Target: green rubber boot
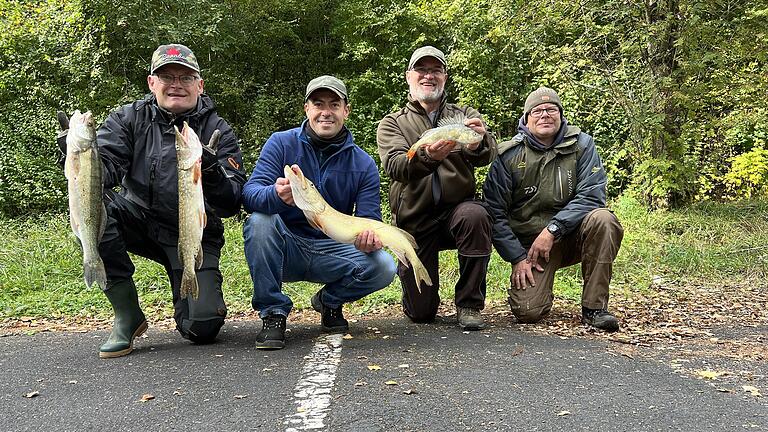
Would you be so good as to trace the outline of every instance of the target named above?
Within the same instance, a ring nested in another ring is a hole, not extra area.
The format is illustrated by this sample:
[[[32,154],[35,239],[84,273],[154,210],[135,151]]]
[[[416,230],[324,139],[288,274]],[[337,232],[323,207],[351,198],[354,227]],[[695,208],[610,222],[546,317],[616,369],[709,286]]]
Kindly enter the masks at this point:
[[[144,315],[139,305],[135,284],[131,279],[111,284],[104,292],[112,305],[115,315],[112,332],[106,342],[99,349],[99,358],[113,358],[127,355],[132,352],[134,339],[144,333],[148,326]]]

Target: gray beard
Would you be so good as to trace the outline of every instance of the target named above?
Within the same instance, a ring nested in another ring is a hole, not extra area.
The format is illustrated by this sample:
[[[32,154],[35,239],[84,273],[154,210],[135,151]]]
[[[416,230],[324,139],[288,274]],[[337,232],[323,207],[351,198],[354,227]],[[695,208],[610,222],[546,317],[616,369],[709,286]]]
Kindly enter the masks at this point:
[[[428,103],[432,103],[440,101],[443,91],[442,89],[433,91],[428,93],[424,92],[421,89],[417,88],[410,90],[411,96],[415,99],[420,102]]]

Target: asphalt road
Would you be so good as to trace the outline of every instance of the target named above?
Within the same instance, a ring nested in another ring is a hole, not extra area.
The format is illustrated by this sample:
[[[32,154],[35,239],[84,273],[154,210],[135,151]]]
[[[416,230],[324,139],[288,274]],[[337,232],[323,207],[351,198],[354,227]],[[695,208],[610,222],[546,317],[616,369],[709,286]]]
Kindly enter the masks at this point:
[[[254,348],[254,338],[260,327],[260,321],[228,322],[215,345],[194,346],[172,331],[152,329],[137,341],[137,351],[120,359],[100,360],[96,350],[107,334],[104,330],[85,333],[48,332],[0,337],[0,430],[9,431],[134,431],[290,431],[297,430],[356,431],[709,431],[768,430],[768,396],[756,397],[741,392],[721,393],[713,383],[681,374],[664,362],[616,354],[610,342],[587,338],[562,338],[519,331],[519,327],[499,325],[482,332],[463,333],[449,318],[432,325],[415,325],[401,319],[353,322],[350,339],[320,334],[318,325],[290,325],[288,345],[281,351],[261,351]]]

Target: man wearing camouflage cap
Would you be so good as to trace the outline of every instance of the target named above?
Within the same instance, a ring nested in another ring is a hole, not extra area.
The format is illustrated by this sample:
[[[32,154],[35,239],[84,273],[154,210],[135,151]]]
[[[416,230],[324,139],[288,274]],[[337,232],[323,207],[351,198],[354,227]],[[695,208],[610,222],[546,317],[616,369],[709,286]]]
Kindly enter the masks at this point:
[[[242,186],[245,181],[238,139],[229,125],[217,115],[213,101],[203,93],[204,86],[197,59],[190,49],[180,43],[159,46],[152,56],[147,83],[151,93],[143,99],[124,106],[108,116],[97,132],[97,141],[103,166],[107,223],[99,248],[107,273],[107,287],[104,291],[115,312],[113,330],[108,340],[100,348],[100,358],[125,356],[132,351],[134,339],[147,329],[147,323],[138,301],[137,289],[133,280],[134,266],[128,252],[139,255],[162,264],[168,275],[172,291],[177,329],[182,336],[196,343],[212,343],[223,324],[227,312],[222,293],[222,275],[219,269],[220,251],[224,244],[222,217],[231,217],[239,212]],[[199,287],[198,299],[180,297],[180,282],[183,269],[178,258],[178,192],[174,125],[181,130],[185,121],[207,146],[202,153],[202,181],[207,219],[202,241],[203,258],[202,267],[196,270]],[[66,153],[66,116],[60,113],[59,120],[62,130],[59,141],[60,148]],[[120,187],[119,195],[111,191],[115,185]]]
[[[623,229],[615,215],[606,208],[606,174],[592,138],[577,127],[568,125],[563,113],[563,106],[557,93],[549,87],[539,87],[527,97],[516,137],[499,145],[499,157],[492,165],[484,185],[484,194],[493,218],[493,243],[502,258],[512,264],[508,298],[513,314],[523,323],[537,322],[549,313],[552,307],[554,275],[557,269],[581,262],[584,281],[581,304],[583,322],[601,330],[614,331],[619,330],[619,321],[607,309],[612,268],[623,238]]]
[[[489,164],[496,154],[496,141],[486,128],[479,112],[473,108],[450,103],[444,90],[448,75],[446,70],[447,62],[443,52],[433,46],[423,46],[412,52],[405,75],[409,90],[406,107],[383,118],[377,130],[378,150],[384,171],[390,178],[389,200],[393,224],[413,235],[418,245],[417,254],[427,270],[434,285],[419,287],[414,280],[413,269],[401,263],[398,270],[403,292],[403,312],[414,322],[431,322],[435,318],[440,304],[439,287],[439,250],[457,249],[459,265],[459,278],[455,286],[455,302],[458,322],[461,327],[468,330],[480,330],[486,326],[480,312],[485,304],[487,268],[492,250],[490,217],[481,202],[476,200],[475,168]],[[481,141],[465,146],[443,139],[420,146],[410,158],[408,152],[426,130],[437,127],[441,119],[457,119],[483,137]]]
[[[373,231],[365,231],[358,235],[354,245],[338,243],[310,224],[301,210],[295,206],[289,182],[284,176],[284,166],[298,165],[306,178],[312,181],[329,205],[342,213],[380,221],[380,180],[376,164],[368,154],[355,144],[351,133],[344,124],[350,112],[347,89],[343,82],[332,76],[325,75],[311,80],[306,89],[304,101],[305,121],[298,127],[273,134],[264,145],[254,171],[243,189],[243,206],[250,215],[243,228],[245,253],[254,287],[252,306],[258,311],[264,326],[256,338],[256,347],[260,349],[282,349],[285,345],[286,320],[293,306],[291,299],[281,290],[283,281],[309,281],[324,284],[311,300],[311,306],[321,314],[322,329],[327,332],[347,332],[349,325],[343,314],[343,304],[357,300],[389,285],[394,278],[395,266],[393,259],[382,248],[381,241]]]

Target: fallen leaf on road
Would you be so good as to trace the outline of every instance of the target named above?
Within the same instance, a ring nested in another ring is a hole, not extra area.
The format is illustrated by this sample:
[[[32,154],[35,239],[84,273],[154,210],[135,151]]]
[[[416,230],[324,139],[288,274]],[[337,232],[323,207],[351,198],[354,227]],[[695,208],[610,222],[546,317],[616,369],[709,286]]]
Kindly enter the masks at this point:
[[[33,398],[39,395],[39,393],[38,391],[35,391],[27,393],[23,396],[26,398]]]
[[[749,392],[752,396],[758,397],[762,397],[761,396],[760,390],[756,388],[757,387],[744,385],[742,388],[745,392]]]
[[[733,393],[735,392],[731,389],[723,388],[717,388],[715,389],[719,392],[728,393]]]
[[[248,397],[248,395],[234,395],[234,398],[237,399],[244,399]]]
[[[568,411],[562,411],[558,413],[557,412],[557,416],[564,416],[572,414]]]
[[[381,370],[381,366],[377,365],[369,365],[367,366],[369,370],[374,371]]]
[[[151,394],[143,394],[140,400],[142,402],[146,402],[155,399],[155,396]]]
[[[367,382],[363,381],[359,381],[361,382],[357,382],[353,385],[357,387],[368,385],[367,384]]]
[[[397,381],[391,380],[389,380],[384,383],[386,385],[398,385]]]
[[[409,389],[402,392],[407,395],[415,394],[419,393],[415,390],[413,389]]]
[[[713,380],[720,376],[727,374],[727,372],[723,371],[700,370],[699,370],[695,370],[696,374],[703,378]]]
[[[400,364],[399,363],[398,368],[409,368],[409,364]]]
[[[180,391],[176,390],[173,393],[173,395],[182,395],[182,393]]]
[[[70,384],[77,384],[77,380],[71,380],[67,382]]]
[[[354,337],[350,334],[345,334],[342,338],[346,340],[353,339]]]

